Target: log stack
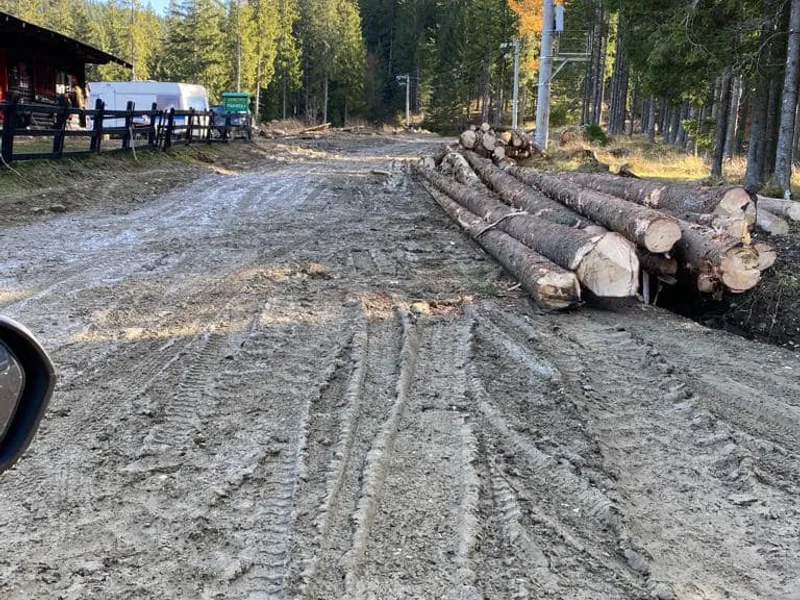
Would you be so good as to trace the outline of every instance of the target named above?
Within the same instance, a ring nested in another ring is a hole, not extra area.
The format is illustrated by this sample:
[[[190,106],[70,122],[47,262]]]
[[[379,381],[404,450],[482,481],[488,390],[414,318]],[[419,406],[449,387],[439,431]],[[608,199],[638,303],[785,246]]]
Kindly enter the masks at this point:
[[[438,157],[422,159],[418,170],[427,188],[447,214],[454,217],[485,249],[518,278],[540,304],[554,309],[573,305],[577,296],[571,292],[543,292],[535,281],[562,281],[565,272],[573,273],[581,288],[598,297],[650,296],[649,281],[672,285],[680,279],[689,280],[699,292],[716,295],[747,292],[758,284],[762,271],[775,263],[776,251],[768,244],[750,240],[750,228],[757,223],[757,203],[740,187],[708,189],[592,174],[548,174],[501,160],[498,167],[497,155],[486,151],[493,141],[491,129],[471,129],[461,135],[461,154],[450,148],[438,151]],[[794,210],[794,205],[777,205],[785,217]],[[640,286],[640,273],[655,276],[643,278],[646,288]],[[517,243],[527,250],[523,261]],[[545,272],[551,272],[554,279],[542,278]]]
[[[480,127],[473,126],[463,132],[459,137],[459,143],[463,149],[474,152],[482,157],[491,159],[498,163],[521,160],[530,157],[535,149],[528,135],[521,131],[512,129],[502,130],[493,130],[487,122]]]

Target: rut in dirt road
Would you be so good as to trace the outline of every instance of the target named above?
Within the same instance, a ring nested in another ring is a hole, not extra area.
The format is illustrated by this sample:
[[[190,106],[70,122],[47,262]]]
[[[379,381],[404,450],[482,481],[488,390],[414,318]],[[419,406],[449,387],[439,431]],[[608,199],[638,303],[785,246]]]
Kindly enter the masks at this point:
[[[795,574],[800,566],[798,495],[800,418],[797,356],[704,328],[660,310],[633,304],[564,314],[543,314],[511,287],[497,265],[458,232],[409,173],[408,164],[437,138],[329,136],[304,149],[272,145],[284,163],[261,171],[206,178],[122,215],[90,210],[2,230],[13,243],[0,266],[0,311],[28,324],[52,352],[60,373],[60,384],[39,436],[17,468],[0,480],[7,567],[0,576],[2,598],[126,599],[509,598],[692,598],[785,599],[799,592]]]

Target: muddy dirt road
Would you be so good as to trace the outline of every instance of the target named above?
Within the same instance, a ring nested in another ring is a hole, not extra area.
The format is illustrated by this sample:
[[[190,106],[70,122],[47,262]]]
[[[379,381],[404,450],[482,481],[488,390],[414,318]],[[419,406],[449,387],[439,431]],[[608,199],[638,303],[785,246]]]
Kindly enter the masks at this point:
[[[44,340],[60,370],[60,385],[39,437],[17,468],[0,479],[1,595],[4,599],[457,599],[551,598],[556,599],[800,599],[800,359],[794,354],[710,330],[660,310],[633,305],[556,315],[542,314],[517,292],[505,293],[498,268],[456,230],[408,173],[406,163],[432,140],[367,138],[328,141],[312,155],[295,152],[280,165],[241,175],[207,177],[125,214],[86,210],[0,231],[5,252],[0,263],[0,311],[26,323]]]

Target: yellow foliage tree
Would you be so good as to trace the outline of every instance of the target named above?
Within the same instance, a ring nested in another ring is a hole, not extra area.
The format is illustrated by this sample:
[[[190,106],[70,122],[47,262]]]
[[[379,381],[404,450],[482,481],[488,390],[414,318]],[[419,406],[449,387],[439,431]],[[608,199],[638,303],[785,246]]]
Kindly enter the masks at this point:
[[[542,0],[508,0],[509,7],[517,16],[519,20],[519,34],[521,38],[539,38],[542,30],[543,13],[543,4]],[[538,66],[538,59],[530,54],[523,60],[523,69],[532,72],[537,70]],[[563,0],[555,0],[556,5],[563,4]]]

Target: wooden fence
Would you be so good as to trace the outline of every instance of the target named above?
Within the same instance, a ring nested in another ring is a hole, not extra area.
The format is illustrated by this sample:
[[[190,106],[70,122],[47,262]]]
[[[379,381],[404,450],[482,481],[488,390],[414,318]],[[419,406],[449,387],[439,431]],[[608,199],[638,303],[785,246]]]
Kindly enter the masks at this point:
[[[21,160],[56,159],[112,151],[128,151],[144,149],[167,149],[179,144],[226,142],[237,139],[251,140],[252,121],[249,114],[235,113],[218,114],[211,111],[197,111],[159,110],[154,102],[149,110],[136,110],[133,102],[128,103],[126,110],[108,110],[99,98],[93,110],[86,110],[68,107],[63,99],[58,105],[28,104],[21,103],[14,96],[8,102],[0,103],[0,118],[2,125],[0,144],[0,157],[6,164]],[[66,147],[66,140],[75,138],[82,139],[87,143],[77,143],[80,148]],[[52,146],[46,142],[52,138]]]

